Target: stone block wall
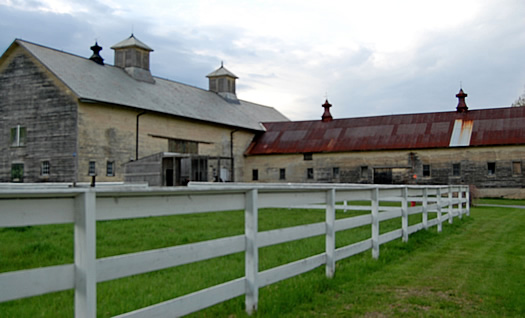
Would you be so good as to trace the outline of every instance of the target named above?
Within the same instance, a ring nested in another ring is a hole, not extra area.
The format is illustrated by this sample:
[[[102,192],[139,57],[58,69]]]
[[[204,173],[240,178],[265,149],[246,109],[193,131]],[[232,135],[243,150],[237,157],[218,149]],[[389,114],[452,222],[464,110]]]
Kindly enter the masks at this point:
[[[44,69],[30,56],[16,49],[4,62],[0,68],[0,182],[11,182],[11,170],[13,164],[23,164],[23,182],[73,182],[75,172],[77,104],[76,100],[48,71]],[[11,129],[19,126],[25,128],[25,139],[22,146],[13,146],[11,142]],[[41,175],[42,161],[49,161],[49,175]]]
[[[247,156],[245,164],[245,182],[252,182],[252,170],[257,170],[258,182],[325,182],[358,183],[378,183],[379,172],[390,173],[390,184],[428,184],[432,185],[455,184],[464,184],[473,185],[479,189],[487,189],[484,194],[490,193],[490,189],[501,189],[493,192],[495,196],[501,196],[501,193],[524,193],[520,189],[525,188],[525,175],[522,166],[525,155],[525,146],[511,146],[469,147],[436,149],[378,151],[337,153],[328,153],[312,154],[311,160],[305,160],[304,154]],[[423,176],[423,165],[429,165],[431,175]],[[453,164],[459,164],[459,175],[454,175]],[[281,169],[285,170],[286,179],[280,179],[279,173]],[[313,177],[308,179],[308,169],[312,169]],[[489,168],[489,164],[495,166],[494,174]]]

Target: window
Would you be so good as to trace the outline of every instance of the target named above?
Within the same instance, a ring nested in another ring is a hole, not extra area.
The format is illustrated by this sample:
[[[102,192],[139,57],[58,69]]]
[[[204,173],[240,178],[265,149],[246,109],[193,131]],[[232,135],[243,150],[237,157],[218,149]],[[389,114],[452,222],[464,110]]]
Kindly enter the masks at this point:
[[[90,176],[96,176],[96,162],[94,161],[89,161],[88,174]]]
[[[47,161],[41,161],[41,176],[49,176],[50,174],[50,161],[45,160]]]
[[[19,125],[15,126],[17,127],[11,128],[11,137],[10,139],[12,148],[13,147],[21,147],[25,145],[26,137],[26,128]]]
[[[495,175],[496,167],[496,163],[494,162],[488,162],[487,165],[488,171],[487,169],[488,175]]]
[[[279,179],[281,180],[285,180],[286,178],[286,170],[283,168],[281,168],[279,172]]]
[[[106,171],[106,175],[109,176],[115,176],[114,161],[107,161]]]
[[[423,165],[423,177],[430,177],[431,173],[430,172],[430,165],[426,164],[427,165]]]
[[[313,159],[313,154],[311,153],[304,153],[304,160],[309,161]]]
[[[339,178],[340,174],[339,167],[333,167],[332,171],[333,175],[333,178]]]
[[[460,165],[459,163],[455,163],[452,168],[453,176],[460,176]]]
[[[314,179],[314,172],[313,168],[308,168],[307,171],[307,179]]]
[[[252,172],[252,179],[253,181],[257,181],[259,178],[258,173],[258,169],[253,169]]]
[[[514,161],[512,164],[512,169],[513,175],[521,175],[522,173],[522,163],[519,161]]]
[[[13,163],[11,167],[11,182],[23,182],[24,168],[24,164],[22,163]]]
[[[363,179],[368,179],[368,166],[362,166],[360,170],[360,177]]]

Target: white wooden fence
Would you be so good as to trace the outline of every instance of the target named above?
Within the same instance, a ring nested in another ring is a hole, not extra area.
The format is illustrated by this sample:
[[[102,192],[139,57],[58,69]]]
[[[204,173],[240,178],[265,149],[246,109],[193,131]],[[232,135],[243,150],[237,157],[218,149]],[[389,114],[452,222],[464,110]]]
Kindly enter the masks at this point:
[[[452,222],[455,216],[469,215],[469,194],[467,186],[388,186],[337,184],[192,184],[186,188],[141,188],[126,187],[26,189],[0,189],[0,227],[13,227],[67,223],[74,223],[74,264],[70,264],[0,273],[0,302],[70,289],[75,289],[75,317],[95,317],[97,283],[245,251],[245,276],[228,282],[121,315],[118,317],[170,317],[188,314],[241,295],[245,295],[246,312],[251,313],[257,309],[259,288],[275,283],[325,265],[327,278],[334,276],[335,262],[370,249],[374,258],[379,257],[380,245],[399,238],[406,242],[411,233],[437,225],[437,230],[441,232],[442,222]],[[179,246],[96,259],[96,221],[232,210],[245,210],[245,234]],[[258,248],[306,238],[325,234],[327,247],[323,253],[260,272],[258,270]],[[324,222],[262,232],[258,232],[258,209],[270,207],[305,207],[326,209],[326,218]],[[335,249],[336,232],[371,224],[371,238]],[[381,221],[401,217],[401,228],[381,235],[379,229]],[[372,213],[335,220],[335,210],[364,210]],[[409,226],[408,215],[422,213],[422,223]],[[352,201],[370,201],[370,205],[359,206],[347,204]],[[400,202],[397,207],[380,205],[381,201]],[[437,217],[429,218],[428,213],[436,213]],[[409,202],[419,202],[417,206],[409,206]]]

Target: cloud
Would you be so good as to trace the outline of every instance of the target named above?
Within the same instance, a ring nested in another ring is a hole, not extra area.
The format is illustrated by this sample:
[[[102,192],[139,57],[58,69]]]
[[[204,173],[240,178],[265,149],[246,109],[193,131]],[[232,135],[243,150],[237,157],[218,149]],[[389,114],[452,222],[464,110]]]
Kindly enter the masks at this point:
[[[275,107],[294,120],[320,118],[326,93],[333,106],[331,111],[335,118],[390,114],[453,110],[457,103],[455,96],[461,84],[468,94],[467,103],[471,108],[507,106],[522,94],[525,83],[525,62],[522,57],[525,50],[525,2],[518,0],[480,1],[472,0],[451,0],[431,1],[401,0],[396,2],[375,0],[357,2],[341,1],[323,1],[275,0],[247,2],[230,0],[214,1],[150,1],[146,7],[143,2],[129,0],[125,4],[114,0],[85,2],[60,0],[24,1],[0,0],[0,46],[6,48],[16,37],[88,57],[91,53],[89,49],[96,39],[103,48],[102,55],[111,64],[114,56],[109,47],[133,33],[155,50],[151,56],[151,70],[156,75],[203,88],[207,87],[206,75],[220,66],[220,62],[239,77],[237,91],[239,98]]]

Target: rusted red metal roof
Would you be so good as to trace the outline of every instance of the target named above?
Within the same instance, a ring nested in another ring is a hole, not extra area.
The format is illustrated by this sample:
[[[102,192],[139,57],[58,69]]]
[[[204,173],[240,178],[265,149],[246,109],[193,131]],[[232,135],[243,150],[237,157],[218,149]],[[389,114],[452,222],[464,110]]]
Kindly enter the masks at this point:
[[[525,144],[525,107],[510,107],[506,108],[445,112],[398,115],[356,118],[336,119],[324,122],[320,120],[310,121],[280,122],[264,123],[266,132],[257,137],[247,151],[247,155],[337,152],[406,149],[445,148],[449,147],[470,146],[507,145]]]

